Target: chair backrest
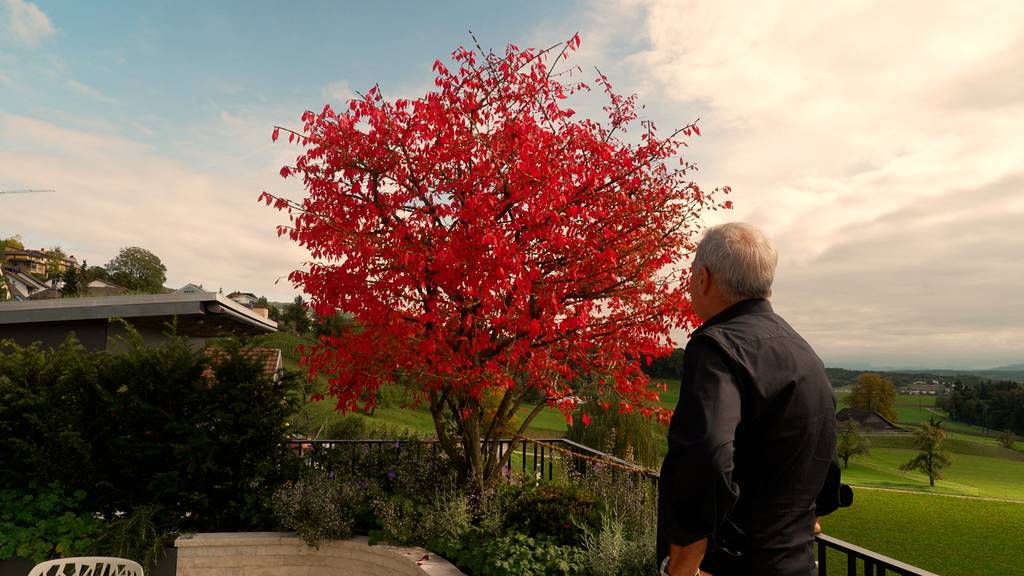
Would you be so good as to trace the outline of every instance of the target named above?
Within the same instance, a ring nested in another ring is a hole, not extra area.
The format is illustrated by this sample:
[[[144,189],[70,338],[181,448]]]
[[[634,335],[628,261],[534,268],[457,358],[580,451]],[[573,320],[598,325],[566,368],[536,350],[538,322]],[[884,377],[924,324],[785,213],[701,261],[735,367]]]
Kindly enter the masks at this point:
[[[71,557],[45,561],[38,564],[31,570],[28,576],[144,576],[143,568],[140,564],[132,560],[113,557]]]

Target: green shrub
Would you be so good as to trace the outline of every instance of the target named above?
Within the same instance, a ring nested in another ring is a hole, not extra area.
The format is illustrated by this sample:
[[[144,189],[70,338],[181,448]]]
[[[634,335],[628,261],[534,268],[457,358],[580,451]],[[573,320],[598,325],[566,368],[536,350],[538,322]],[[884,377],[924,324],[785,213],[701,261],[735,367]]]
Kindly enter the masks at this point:
[[[325,473],[317,471],[309,473],[294,483],[289,483],[277,490],[273,497],[273,510],[282,527],[295,531],[309,546],[318,547],[322,540],[332,538],[346,538],[352,535],[359,507],[366,502],[366,494],[356,483],[334,480]]]
[[[183,531],[258,529],[275,526],[268,505],[274,489],[297,472],[295,457],[285,445],[287,417],[293,410],[290,378],[272,379],[263,372],[261,363],[246,356],[236,343],[214,358],[191,348],[185,338],[171,334],[163,346],[149,348],[130,330],[123,353],[88,352],[71,337],[57,349],[25,348],[7,342],[0,345],[0,436],[6,439],[0,446],[0,486],[24,486],[55,481],[69,489],[87,492],[88,511],[110,518],[148,506],[155,507],[155,523]]]
[[[98,555],[132,559],[140,563],[146,572],[151,574],[157,562],[163,559],[167,548],[172,546],[177,533],[169,530],[167,526],[158,526],[156,519],[159,515],[159,510],[151,506],[140,506],[130,514],[119,517],[110,522],[104,533],[96,542],[95,551]]]
[[[568,429],[566,437],[573,441],[644,466],[652,467],[658,465],[664,456],[664,439],[667,432],[664,426],[655,419],[646,417],[639,412],[621,413],[613,405],[607,409],[603,409],[598,398],[588,398],[584,409],[589,417],[589,424],[585,424],[581,415],[577,415]]]
[[[0,489],[0,560],[12,558],[26,558],[38,563],[44,560],[64,556],[86,556],[92,554],[98,538],[102,537],[105,527],[104,522],[85,510],[86,494],[82,491],[68,492],[55,483],[43,488],[33,485],[28,490]]]
[[[556,481],[541,483],[527,487],[512,503],[506,515],[505,529],[537,537],[549,537],[559,544],[576,545],[581,542],[585,533],[597,530],[600,525],[600,504],[592,492],[573,483]]]
[[[586,534],[584,540],[588,572],[594,576],[645,576],[651,573],[656,563],[656,530],[653,525],[644,530],[636,539],[630,536],[625,523],[613,513],[604,513],[602,517],[601,529],[595,533]]]
[[[514,532],[506,535],[477,542],[472,546],[466,548],[456,559],[459,565],[469,570],[476,576],[572,576],[585,574],[586,566],[585,552],[581,548],[556,544],[551,539],[537,538]]]

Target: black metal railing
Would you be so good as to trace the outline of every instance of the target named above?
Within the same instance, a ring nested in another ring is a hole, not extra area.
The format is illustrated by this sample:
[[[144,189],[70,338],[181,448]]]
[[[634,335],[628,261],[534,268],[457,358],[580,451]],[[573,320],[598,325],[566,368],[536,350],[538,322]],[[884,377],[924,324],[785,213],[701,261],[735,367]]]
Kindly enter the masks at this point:
[[[497,439],[499,455],[505,455],[510,450],[514,451],[505,467],[509,472],[516,471],[545,480],[552,480],[570,467],[578,473],[584,473],[594,465],[608,465],[642,475],[655,482],[659,479],[657,472],[564,438],[547,438],[541,439]],[[816,536],[819,576],[838,575],[843,572],[829,571],[829,558],[834,559],[833,567],[846,565],[846,576],[882,576],[891,575],[914,576],[938,576],[933,573],[824,534]],[[365,446],[372,450],[386,450],[390,447],[399,448],[403,445],[416,444],[438,455],[440,447],[436,439],[399,440],[391,439],[357,439],[353,440],[296,440],[289,442],[293,447],[312,456],[314,462],[318,453],[344,446]]]
[[[518,440],[504,439],[497,440],[499,456],[504,456],[509,450],[513,451],[504,468],[510,472],[515,471],[541,479],[552,480],[569,465],[579,473],[596,464],[605,464],[644,475],[653,480],[657,480],[657,473],[625,460],[564,438],[547,438],[541,439],[523,438]],[[412,439],[400,439],[290,440],[292,447],[309,455],[312,461],[316,461],[318,455],[328,451],[344,447],[364,446],[371,450],[385,450],[413,444],[426,447],[435,455],[441,450],[437,439]]]
[[[817,544],[818,572],[819,576],[828,576],[828,550],[835,550],[846,556],[846,576],[856,576],[860,574],[867,576],[884,576],[889,575],[914,576],[938,576],[931,572],[902,562],[824,534],[819,534],[816,538]],[[859,568],[863,568],[861,572],[857,572]]]

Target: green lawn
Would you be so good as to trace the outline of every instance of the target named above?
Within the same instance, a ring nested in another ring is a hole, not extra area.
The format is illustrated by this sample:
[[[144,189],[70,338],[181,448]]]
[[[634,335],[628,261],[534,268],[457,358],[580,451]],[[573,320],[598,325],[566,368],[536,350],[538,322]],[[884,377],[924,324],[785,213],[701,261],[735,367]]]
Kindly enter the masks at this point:
[[[843,473],[843,481],[850,484],[945,494],[954,494],[1007,499],[1024,501],[1024,462],[1014,459],[959,453],[953,453],[951,466],[943,471],[944,478],[939,480],[934,488],[930,487],[926,475],[916,472],[904,472],[899,470],[900,466],[914,457],[916,450],[901,448],[884,448],[876,446],[872,447],[870,455],[852,458],[848,467]]]
[[[822,519],[824,533],[944,576],[998,575],[1003,576],[1024,575],[1024,568],[1018,546],[1024,539],[1024,503],[1020,504],[922,494],[892,492],[860,488],[856,490],[854,505]],[[829,574],[846,574],[845,564],[830,556]]]

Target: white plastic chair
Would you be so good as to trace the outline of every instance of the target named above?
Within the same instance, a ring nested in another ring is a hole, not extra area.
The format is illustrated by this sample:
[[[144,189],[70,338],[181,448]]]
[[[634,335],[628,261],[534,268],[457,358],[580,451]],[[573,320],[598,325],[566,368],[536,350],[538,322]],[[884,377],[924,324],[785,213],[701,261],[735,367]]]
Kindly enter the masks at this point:
[[[140,564],[132,560],[113,557],[71,557],[45,561],[38,564],[31,570],[28,576],[144,576],[143,568]]]

